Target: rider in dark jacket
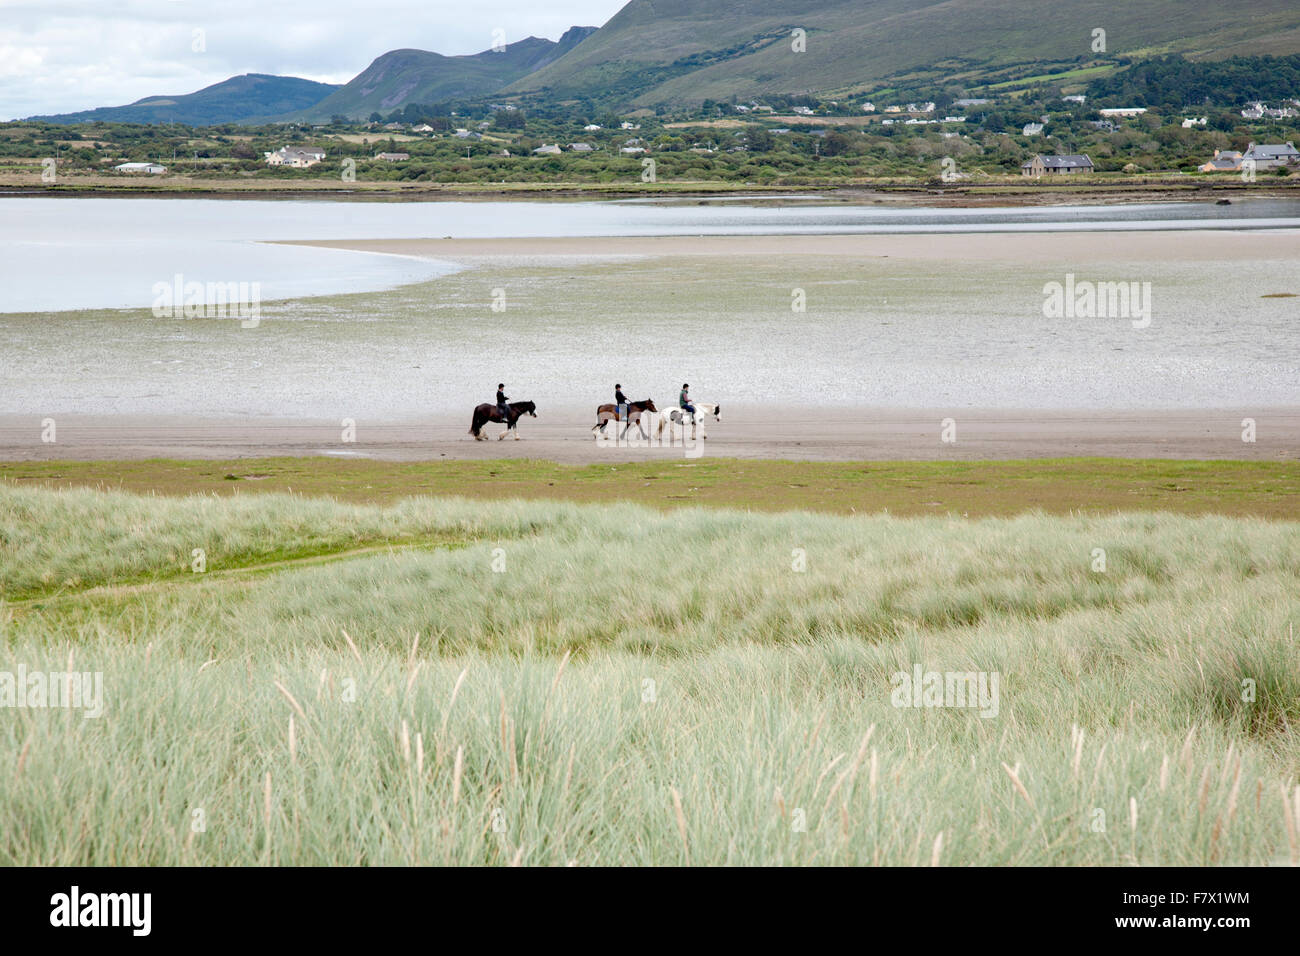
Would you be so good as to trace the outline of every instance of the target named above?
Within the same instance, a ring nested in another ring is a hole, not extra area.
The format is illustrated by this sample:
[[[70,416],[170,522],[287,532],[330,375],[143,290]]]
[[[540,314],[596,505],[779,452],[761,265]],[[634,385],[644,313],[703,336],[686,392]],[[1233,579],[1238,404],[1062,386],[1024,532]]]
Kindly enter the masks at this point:
[[[616,384],[615,389],[615,399],[617,420],[622,420],[626,417],[627,407],[630,403],[624,394],[621,389],[621,384]]]
[[[510,419],[510,411],[508,405],[508,399],[504,392],[504,383],[499,383],[497,388],[496,399],[497,408],[501,416],[503,421],[508,423]]]
[[[679,404],[682,410],[694,414],[696,410],[688,395],[689,384],[683,384],[679,397]]]

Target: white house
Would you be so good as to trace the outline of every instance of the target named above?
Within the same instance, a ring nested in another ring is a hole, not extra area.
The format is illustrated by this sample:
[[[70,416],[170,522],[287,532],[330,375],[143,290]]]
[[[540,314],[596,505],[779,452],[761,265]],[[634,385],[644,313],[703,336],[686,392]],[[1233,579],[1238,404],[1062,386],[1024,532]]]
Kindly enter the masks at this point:
[[[1098,111],[1102,116],[1129,117],[1141,115],[1147,112],[1147,108],[1106,108]]]
[[[569,144],[570,150],[574,152],[590,152],[594,150],[591,144],[583,142]]]
[[[166,167],[160,164],[145,162],[127,162],[114,167],[117,171],[125,173],[159,175],[166,172]]]
[[[1261,102],[1255,102],[1246,109],[1241,111],[1242,118],[1253,119],[1261,119],[1266,118],[1279,119],[1294,118],[1297,114],[1296,110],[1289,107],[1271,108]]]
[[[1196,127],[1203,127],[1207,125],[1208,117],[1194,118],[1184,118],[1181,124],[1182,128],[1188,129]]]
[[[1026,137],[1035,137],[1041,135],[1044,129],[1044,124],[1040,123],[1029,123],[1024,126],[1021,133]]]
[[[266,153],[266,163],[271,166],[288,166],[296,168],[305,168],[322,162],[326,155],[324,150],[312,147],[302,148],[286,146],[279,151]]]

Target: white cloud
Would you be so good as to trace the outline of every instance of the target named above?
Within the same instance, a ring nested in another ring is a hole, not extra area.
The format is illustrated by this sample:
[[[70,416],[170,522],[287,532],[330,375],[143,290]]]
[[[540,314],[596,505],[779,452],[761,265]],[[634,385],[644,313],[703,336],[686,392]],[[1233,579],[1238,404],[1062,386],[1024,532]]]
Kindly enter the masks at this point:
[[[251,72],[298,76],[325,82],[345,83],[387,50],[412,47],[452,55],[478,52],[492,46],[494,29],[503,29],[508,43],[533,35],[557,39],[571,25],[603,25],[626,0],[556,0],[543,10],[521,0],[486,0],[472,4],[443,0],[114,0],[0,0],[0,120],[125,104],[149,95],[188,93],[232,76]],[[203,30],[203,52],[194,51],[194,30]]]

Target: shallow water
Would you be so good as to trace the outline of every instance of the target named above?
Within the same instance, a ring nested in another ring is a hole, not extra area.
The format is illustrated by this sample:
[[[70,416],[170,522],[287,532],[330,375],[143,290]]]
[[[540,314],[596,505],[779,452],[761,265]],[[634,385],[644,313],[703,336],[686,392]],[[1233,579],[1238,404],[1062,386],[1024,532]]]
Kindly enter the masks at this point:
[[[394,203],[320,201],[0,197],[0,313],[141,307],[155,303],[159,284],[173,284],[178,274],[185,282],[258,283],[261,301],[390,289],[450,273],[451,264],[369,253],[263,244],[275,240],[474,237],[538,237],[684,235],[1074,231],[1300,228],[1300,200],[1248,200],[1221,207],[1208,202],[990,209],[929,209],[912,207],[832,205],[813,199],[782,206],[700,201],[528,202],[438,202]]]

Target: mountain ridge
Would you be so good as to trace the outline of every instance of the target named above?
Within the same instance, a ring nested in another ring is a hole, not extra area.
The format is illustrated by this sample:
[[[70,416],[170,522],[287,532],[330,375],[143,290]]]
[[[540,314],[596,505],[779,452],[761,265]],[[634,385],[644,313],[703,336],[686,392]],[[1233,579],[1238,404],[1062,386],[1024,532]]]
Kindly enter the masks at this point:
[[[192,126],[220,125],[259,116],[299,110],[318,102],[338,89],[338,85],[321,83],[300,78],[251,73],[232,77],[188,94],[147,96],[130,104],[59,114],[27,117],[32,120],[70,124],[86,122],[158,123],[180,122]]]
[[[186,121],[186,114],[204,117],[195,126],[226,122],[326,122],[339,115],[356,121],[409,106],[500,98],[526,104],[571,101],[624,109],[651,108],[791,94],[849,97],[888,89],[945,86],[971,89],[995,82],[999,71],[1044,65],[1052,76],[1092,59],[1145,58],[1170,52],[1201,60],[1243,55],[1300,53],[1300,5],[1293,0],[1238,0],[1231,8],[1166,0],[1116,6],[1113,0],[1075,0],[1067,7],[1044,0],[787,0],[775,9],[770,0],[630,0],[603,27],[571,27],[556,41],[532,36],[495,50],[452,56],[411,48],[387,51],[346,84],[337,86],[251,73],[182,97],[150,97],[129,105],[33,119],[74,122],[102,119],[144,122]],[[272,86],[248,90],[233,103],[223,85],[258,82]]]
[[[970,68],[1006,66],[1019,63],[1068,61],[1102,52],[1111,55],[1171,52],[1217,59],[1237,53],[1300,53],[1300,7],[1291,0],[1242,0],[1230,9],[1161,0],[1118,6],[1111,0],[1076,0],[1067,8],[1047,0],[801,0],[783,3],[778,10],[759,0],[631,0],[595,36],[556,61],[511,84],[503,93],[555,98],[613,96],[625,106],[642,107],[782,93],[848,93],[868,91],[894,75],[929,70],[940,82]],[[806,52],[794,52],[794,29],[805,30]],[[1094,50],[1094,29],[1105,29],[1105,51]]]
[[[491,95],[518,79],[557,60],[597,31],[596,27],[575,26],[566,31],[558,42],[532,36],[507,45],[501,51],[490,49],[474,54],[451,56],[410,48],[390,51],[378,57],[355,78],[316,104],[281,118],[304,121],[327,119],[336,114],[362,120],[374,112],[387,113],[412,103],[430,103]]]

